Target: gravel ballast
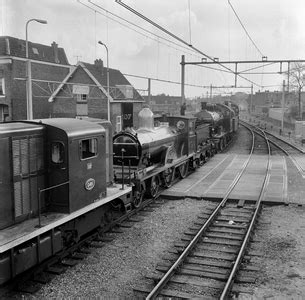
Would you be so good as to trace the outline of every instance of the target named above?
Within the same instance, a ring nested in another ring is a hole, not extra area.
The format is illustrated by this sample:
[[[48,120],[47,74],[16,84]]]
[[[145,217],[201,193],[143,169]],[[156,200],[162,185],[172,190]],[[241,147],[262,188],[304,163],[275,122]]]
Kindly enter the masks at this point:
[[[155,272],[157,264],[161,262],[161,259],[186,230],[193,224],[200,212],[204,212],[206,208],[214,207],[215,203],[191,199],[166,201],[163,205],[157,208],[152,212],[145,216],[143,221],[136,223],[130,228],[125,228],[123,233],[115,234],[115,238],[112,242],[106,243],[104,247],[99,249],[93,249],[91,254],[81,262],[74,267],[66,271],[66,273],[57,277],[49,284],[44,287],[35,297],[40,298],[59,298],[74,297],[87,298],[100,297],[104,299],[134,299],[133,287],[140,286],[149,283],[144,277]]]

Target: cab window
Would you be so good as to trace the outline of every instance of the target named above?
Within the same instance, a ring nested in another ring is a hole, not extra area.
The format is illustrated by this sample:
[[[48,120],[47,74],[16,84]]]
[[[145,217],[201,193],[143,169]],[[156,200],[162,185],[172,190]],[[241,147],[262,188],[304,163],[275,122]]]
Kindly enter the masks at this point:
[[[51,158],[52,162],[56,164],[60,164],[64,162],[64,144],[61,142],[52,142],[51,147]]]
[[[80,157],[81,159],[85,159],[97,156],[97,140],[96,138],[92,138],[92,139],[81,140],[80,143]]]

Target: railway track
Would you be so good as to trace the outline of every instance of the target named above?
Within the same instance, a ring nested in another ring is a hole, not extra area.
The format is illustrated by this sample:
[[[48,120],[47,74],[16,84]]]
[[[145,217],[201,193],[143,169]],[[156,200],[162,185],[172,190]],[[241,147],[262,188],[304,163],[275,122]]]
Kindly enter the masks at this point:
[[[282,138],[275,135],[270,132],[261,129],[256,126],[252,125],[249,124],[243,121],[240,123],[244,126],[249,126],[255,130],[256,131],[260,130],[258,131],[264,132],[264,133],[268,139],[271,144],[272,145],[271,150],[272,155],[284,155],[290,158],[293,163],[298,170],[304,179],[305,177],[305,171],[304,164],[303,166],[300,162],[300,158],[304,155],[304,150]]]
[[[165,257],[165,261],[158,266],[157,271],[165,273],[164,275],[151,277],[156,283],[151,287],[138,287],[134,289],[137,294],[146,295],[146,299],[154,299],[158,297],[185,298],[197,298],[210,297],[220,299],[227,299],[231,294],[234,283],[238,282],[243,283],[253,283],[255,280],[255,268],[247,263],[243,265],[245,261],[245,257],[249,250],[249,246],[256,222],[262,207],[261,202],[263,197],[270,172],[270,146],[266,137],[265,139],[268,151],[268,164],[263,185],[262,185],[258,200],[255,205],[248,205],[241,199],[237,205],[229,204],[228,198],[247,167],[255,150],[255,136],[252,130],[252,144],[249,158],[228,189],[222,200],[215,209],[198,217],[198,220],[189,231],[185,233],[180,242],[175,245],[175,249],[170,251],[169,255]],[[232,291],[239,291],[236,287]]]
[[[304,151],[295,145],[286,141],[283,139],[274,135],[271,133],[267,131],[265,131],[266,134],[269,140],[272,144],[283,152],[288,156],[303,155],[304,153]]]

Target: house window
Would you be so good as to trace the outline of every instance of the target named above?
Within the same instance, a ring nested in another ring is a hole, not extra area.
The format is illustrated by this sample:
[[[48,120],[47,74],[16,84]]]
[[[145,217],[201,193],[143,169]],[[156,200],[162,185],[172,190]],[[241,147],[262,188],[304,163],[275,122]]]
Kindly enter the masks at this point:
[[[0,122],[8,121],[9,114],[8,110],[8,106],[6,105],[1,105],[0,103]]]
[[[80,141],[80,155],[81,159],[85,159],[97,156],[97,139],[95,138],[91,138],[93,139],[88,139]]]
[[[76,108],[77,116],[88,116],[88,107],[87,94],[77,94],[77,99]]]
[[[81,103],[85,102],[86,104],[87,100],[87,94],[77,94],[77,102],[81,102]]]
[[[34,54],[39,55],[38,49],[33,47],[32,48]]]
[[[5,83],[4,78],[0,78],[0,96],[4,96],[5,94]]]

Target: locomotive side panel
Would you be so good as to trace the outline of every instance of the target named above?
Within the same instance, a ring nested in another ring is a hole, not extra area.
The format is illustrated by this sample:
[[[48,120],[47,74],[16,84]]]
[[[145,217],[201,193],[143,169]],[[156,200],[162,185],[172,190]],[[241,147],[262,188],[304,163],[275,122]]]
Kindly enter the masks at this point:
[[[210,137],[210,125],[208,124],[200,124],[202,125],[198,125],[196,129],[197,143],[198,146],[206,143],[207,141]]]
[[[85,206],[106,195],[106,176],[105,172],[106,164],[106,151],[105,130],[102,126],[90,122],[73,119],[46,119],[42,121],[47,126],[47,137],[49,144],[49,187],[52,189],[50,195],[51,211],[70,213]]]
[[[10,151],[10,141],[9,137],[5,137],[0,139],[0,167],[1,165],[0,172],[0,229],[6,227],[14,223],[13,208],[13,200],[11,192],[12,191],[11,186],[11,167],[10,160],[11,162]]]
[[[106,133],[106,169],[107,183],[108,185],[112,183],[113,181],[113,145],[112,147],[113,139],[113,134],[112,125],[110,121],[103,119],[92,118],[88,117],[90,118],[84,118],[84,120],[91,122],[96,123],[100,125],[105,129]]]
[[[81,208],[106,195],[106,175],[105,171],[106,167],[106,160],[105,131],[101,135],[88,136],[77,139],[73,139],[69,144],[69,172],[70,200],[69,207],[71,212]],[[100,127],[101,131],[104,128]]]
[[[1,182],[0,193],[2,194],[1,199],[5,200],[1,205],[1,210],[3,214],[0,227],[5,227],[24,220],[37,214],[38,208],[38,190],[44,188],[45,184],[44,175],[45,171],[44,156],[44,127],[40,125],[28,124],[21,122],[2,123],[0,130],[1,148],[1,167],[4,166],[1,171]],[[44,206],[43,200],[41,201],[42,208]]]
[[[49,168],[48,181],[48,188],[52,188],[49,192],[49,210],[58,212],[69,213],[69,205],[68,201],[69,197],[69,184],[68,182],[69,178],[68,151],[67,147],[69,146],[65,132],[56,128],[50,127],[52,126],[47,126],[47,159]]]

